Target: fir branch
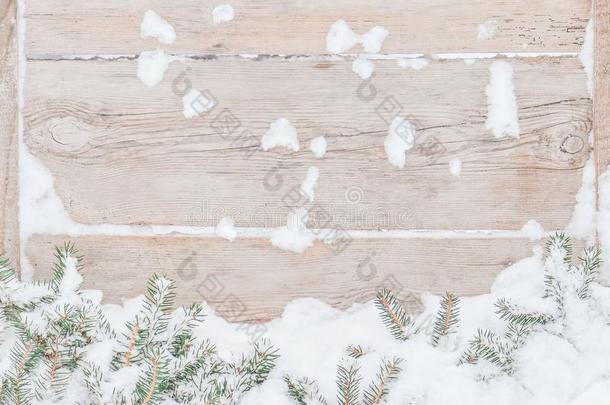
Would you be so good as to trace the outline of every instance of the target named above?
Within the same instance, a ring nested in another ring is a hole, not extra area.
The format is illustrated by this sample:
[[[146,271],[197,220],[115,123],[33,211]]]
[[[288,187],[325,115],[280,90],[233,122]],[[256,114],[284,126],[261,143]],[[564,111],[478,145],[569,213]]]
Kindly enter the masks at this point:
[[[55,257],[56,261],[54,265],[52,278],[49,283],[51,291],[55,294],[58,294],[60,286],[65,274],[65,271],[68,265],[69,260],[77,260],[76,267],[79,272],[82,270],[82,256],[79,255],[74,243],[67,242],[63,247],[55,247]]]
[[[591,295],[590,287],[593,282],[597,280],[599,269],[602,263],[601,254],[601,250],[596,246],[584,248],[583,256],[579,257],[581,264],[579,267],[582,279],[582,285],[577,289],[577,294],[580,299],[588,299]]]
[[[346,349],[346,354],[351,357],[355,359],[357,359],[365,355],[365,350],[359,345],[349,345]]]
[[[413,326],[413,322],[411,318],[404,310],[398,299],[387,289],[383,289],[382,291],[378,292],[375,303],[380,312],[381,317],[384,324],[396,339],[401,340],[407,340],[411,332],[408,329]]]
[[[459,323],[459,305],[460,301],[458,297],[450,293],[446,293],[441,299],[440,308],[437,314],[432,334],[432,345],[437,347],[442,337],[447,336],[451,333],[453,328]]]
[[[364,393],[364,405],[377,405],[381,404],[383,399],[388,395],[388,386],[392,381],[396,379],[401,371],[400,367],[401,359],[397,358],[389,360],[384,360],[379,372],[376,377],[376,381],[370,384],[368,389]]]
[[[300,405],[328,405],[327,400],[320,394],[318,386],[315,381],[305,378],[297,380],[294,379],[289,376],[284,376],[283,379],[287,387],[288,392],[288,396]]]
[[[546,244],[545,249],[546,256],[551,256],[552,258],[555,254],[559,254],[562,258],[564,265],[570,266],[572,262],[572,246],[570,237],[563,232],[557,233],[550,237]]]
[[[260,343],[255,344],[253,354],[248,358],[243,359],[240,366],[236,368],[239,379],[237,386],[237,390],[243,393],[248,391],[255,386],[260,384],[266,380],[270,372],[274,367],[278,357],[277,350],[268,341],[264,340]]]
[[[469,349],[466,355],[462,357],[463,362],[471,362],[476,361],[480,359],[484,359],[497,366],[502,370],[508,373],[512,372],[512,366],[513,360],[511,356],[511,350],[506,344],[502,342],[500,338],[492,332],[488,330],[481,330],[479,329],[476,336],[470,343]],[[468,357],[469,361],[464,357]]]
[[[342,365],[338,365],[337,386],[338,390],[337,397],[338,405],[356,405],[360,403],[359,399],[360,395],[360,386],[361,378],[359,375],[359,368],[352,364],[347,367]]]
[[[505,320],[511,324],[516,324],[526,326],[531,326],[539,324],[545,324],[553,320],[552,315],[535,312],[526,312],[505,298],[500,298],[495,304],[496,308],[496,312],[500,317],[500,319]]]

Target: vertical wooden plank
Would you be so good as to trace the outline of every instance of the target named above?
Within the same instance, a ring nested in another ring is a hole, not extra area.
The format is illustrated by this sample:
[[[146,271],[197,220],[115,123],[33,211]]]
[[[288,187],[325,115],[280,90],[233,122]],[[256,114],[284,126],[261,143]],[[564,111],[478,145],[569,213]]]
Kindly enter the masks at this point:
[[[17,124],[18,102],[18,53],[17,30],[17,0],[0,0],[0,254],[11,259],[14,264],[18,264],[19,254],[18,217],[18,143]]]
[[[610,162],[610,0],[595,0],[594,6],[595,18],[594,85],[594,117],[595,147],[596,169],[597,179],[605,172]]]

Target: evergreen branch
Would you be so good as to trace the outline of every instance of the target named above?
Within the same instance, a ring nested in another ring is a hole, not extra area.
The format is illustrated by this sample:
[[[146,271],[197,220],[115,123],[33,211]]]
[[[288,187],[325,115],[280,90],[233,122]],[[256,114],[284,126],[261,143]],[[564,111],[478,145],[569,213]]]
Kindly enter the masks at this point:
[[[338,392],[337,397],[338,405],[355,405],[359,404],[360,388],[361,377],[359,375],[359,368],[352,364],[348,367],[341,365],[338,366],[338,371],[337,382]]]
[[[545,248],[545,252],[547,256],[554,256],[558,254],[562,257],[563,263],[568,266],[570,266],[572,261],[572,246],[570,237],[563,232],[557,233],[550,237],[546,244]]]
[[[413,326],[413,323],[411,318],[404,310],[398,299],[387,289],[383,289],[382,291],[378,292],[375,303],[380,312],[381,317],[384,324],[395,338],[399,340],[407,340],[410,334],[409,328]]]
[[[365,355],[365,350],[359,345],[349,345],[346,350],[347,355],[355,359],[357,359]]]
[[[364,393],[364,405],[377,405],[381,404],[383,399],[388,395],[388,385],[397,378],[401,370],[400,367],[401,359],[397,358],[390,360],[384,360],[379,373],[377,374],[376,381],[370,384],[368,389]]]
[[[432,346],[438,346],[441,338],[450,334],[452,330],[459,322],[459,305],[460,301],[458,297],[450,293],[446,293],[441,299],[440,308],[437,314],[432,334]]]
[[[532,313],[525,312],[505,298],[501,298],[496,303],[496,312],[500,317],[500,319],[505,320],[511,324],[517,324],[525,326],[530,326],[538,324],[545,324],[553,320],[551,315],[535,312],[530,312]]]
[[[82,271],[82,256],[79,255],[74,243],[67,242],[63,247],[55,247],[55,257],[56,261],[54,265],[52,277],[50,281],[50,289],[54,294],[58,294],[61,283],[64,277],[67,266],[70,259],[76,260],[77,262],[76,266],[78,271]]]
[[[479,359],[484,359],[497,366],[504,371],[508,373],[512,372],[512,364],[513,360],[510,354],[511,351],[509,347],[501,341],[499,337],[489,330],[481,330],[479,329],[475,338],[471,341],[467,356],[471,359],[475,361]]]
[[[300,405],[328,405],[327,400],[320,394],[318,386],[316,382],[305,378],[297,380],[292,379],[290,376],[284,376],[283,379],[286,384],[288,391],[288,396]]]
[[[582,299],[587,299],[591,297],[590,285],[597,280],[599,269],[602,263],[601,254],[601,250],[596,246],[591,247],[584,248],[583,256],[579,257],[581,264],[579,268],[582,278],[582,285],[578,288],[577,293],[578,297]]]

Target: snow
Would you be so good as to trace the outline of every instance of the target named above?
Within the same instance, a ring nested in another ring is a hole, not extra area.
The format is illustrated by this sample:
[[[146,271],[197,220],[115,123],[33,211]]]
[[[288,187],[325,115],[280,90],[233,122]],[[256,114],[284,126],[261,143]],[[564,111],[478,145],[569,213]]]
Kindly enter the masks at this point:
[[[319,171],[317,167],[313,166],[308,169],[307,176],[305,180],[301,183],[301,189],[304,193],[309,199],[309,201],[313,201],[315,196],[314,191],[317,186],[317,184],[319,177]]]
[[[225,4],[216,6],[213,10],[213,18],[214,24],[218,24],[225,23],[229,22],[233,20],[235,14],[234,9],[231,5]]]
[[[328,52],[332,54],[342,54],[348,51],[358,44],[361,44],[364,52],[374,54],[380,52],[382,45],[389,33],[384,27],[376,26],[371,29],[363,35],[358,35],[351,29],[346,21],[342,20],[337,20],[330,28],[327,34],[326,41],[326,47]]]
[[[416,70],[420,70],[430,64],[430,60],[426,58],[398,58],[397,61],[398,65],[403,68],[410,68]]]
[[[460,177],[462,168],[462,162],[459,158],[454,158],[450,160],[449,165],[449,170],[452,175],[456,177]]]
[[[487,119],[485,125],[486,129],[491,130],[493,134],[496,138],[501,138],[506,136],[518,138],[519,132],[518,109],[513,82],[513,69],[510,63],[503,61],[494,61],[490,67],[490,81],[486,88],[486,92],[488,103],[488,110]]]
[[[151,88],[154,87],[163,80],[165,72],[170,64],[175,58],[168,56],[161,48],[154,51],[145,51],[141,53],[138,59],[138,64],[137,77],[147,86]]]
[[[394,166],[401,169],[404,167],[406,160],[406,152],[414,147],[416,132],[415,127],[403,117],[396,117],[392,122],[389,129],[388,134],[384,142],[384,148],[390,163]]]
[[[374,71],[375,67],[374,63],[370,60],[362,58],[358,58],[353,61],[352,70],[360,76],[364,80],[369,79]]]
[[[217,236],[221,237],[228,240],[232,242],[235,240],[237,233],[235,227],[235,223],[233,217],[223,217],[218,223],[216,228],[216,232]]]
[[[478,25],[478,31],[477,40],[489,40],[494,38],[495,32],[498,24],[496,20],[489,20],[485,22]]]
[[[586,32],[584,41],[583,45],[579,54],[579,58],[585,70],[587,77],[587,87],[589,96],[593,97],[594,87],[594,76],[593,72],[594,66],[594,20],[590,19],[586,27]]]
[[[158,39],[158,41],[164,44],[170,44],[174,42],[176,38],[176,34],[172,25],[152,10],[147,10],[142,21],[140,28],[142,38],[152,37]]]
[[[319,136],[311,140],[310,147],[310,149],[314,155],[318,158],[321,158],[326,154],[327,150],[327,142],[325,137],[323,136]]]
[[[576,203],[569,223],[566,228],[566,232],[576,238],[591,241],[595,238],[595,227],[596,205],[595,163],[592,155],[585,165],[583,170],[581,187],[576,196]]]
[[[298,208],[288,213],[287,224],[285,227],[278,228],[272,233],[271,240],[272,245],[283,250],[298,253],[302,253],[308,248],[312,246],[315,239],[314,234],[305,227],[308,220],[307,210],[304,208]]]
[[[522,234],[526,237],[533,241],[541,239],[545,236],[545,232],[543,227],[535,220],[529,220],[521,229]]]
[[[186,119],[196,117],[206,112],[211,110],[216,104],[214,100],[208,98],[199,91],[199,90],[192,88],[187,94],[183,96],[183,114]]]
[[[365,53],[378,53],[381,51],[382,45],[389,33],[385,28],[380,26],[376,26],[366,33],[359,38]]]
[[[77,270],[78,259],[71,257],[66,258],[66,263],[64,271],[64,275],[59,286],[59,290],[62,295],[69,295],[77,290],[80,286],[83,280],[83,278]]]
[[[270,129],[263,137],[261,143],[263,150],[267,151],[276,147],[285,147],[294,151],[299,152],[299,142],[296,128],[285,118],[280,118],[270,125]]]
[[[341,54],[346,52],[360,42],[360,38],[356,33],[352,31],[348,24],[343,20],[338,20],[332,25],[327,34],[326,41],[327,47],[327,51],[332,54]]]

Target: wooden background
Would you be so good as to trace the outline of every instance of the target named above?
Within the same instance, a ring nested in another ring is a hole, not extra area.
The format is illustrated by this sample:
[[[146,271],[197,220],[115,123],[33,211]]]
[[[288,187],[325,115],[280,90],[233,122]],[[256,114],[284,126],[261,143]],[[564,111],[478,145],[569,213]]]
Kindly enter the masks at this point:
[[[599,168],[608,164],[607,107],[608,69],[606,56],[596,58],[596,106],[587,91],[587,77],[578,57],[592,9],[590,0],[467,0],[431,0],[232,1],[237,17],[229,24],[213,25],[211,16],[215,1],[31,0],[26,8],[23,142],[53,175],[55,189],[71,219],[83,225],[115,224],[151,230],[134,236],[93,232],[86,234],[37,234],[19,246],[17,218],[17,55],[14,0],[0,0],[0,50],[2,83],[0,162],[3,169],[2,250],[16,259],[21,248],[39,278],[49,273],[53,245],[75,240],[86,258],[85,286],[104,290],[108,303],[143,292],[145,279],[157,271],[178,280],[181,302],[206,299],[226,317],[235,320],[262,320],[280,315],[284,305],[294,298],[314,296],[342,308],[371,298],[378,286],[395,286],[412,307],[417,307],[417,295],[423,291],[477,294],[486,292],[497,272],[531,252],[532,243],[517,232],[530,218],[539,221],[547,231],[564,229],[571,217],[584,166],[589,157],[588,134],[596,126]],[[304,179],[311,164],[321,169],[315,202],[331,214],[333,226],[345,228],[355,240],[340,254],[321,242],[300,255],[272,248],[266,232],[285,223],[287,210],[281,196]],[[504,55],[465,64],[463,53],[478,53],[515,52],[521,55],[507,60],[513,65],[521,131],[520,139],[496,139],[484,128],[489,65]],[[350,69],[354,56],[328,57],[325,48],[326,33],[333,22],[342,17],[359,34],[379,24],[391,32],[375,62],[375,99],[368,101],[358,96],[363,81]],[[214,132],[212,120],[221,109],[229,109],[258,140],[278,117],[286,117],[298,128],[301,151],[294,153],[278,149],[263,153],[257,145],[238,146]],[[375,111],[388,96],[402,104],[406,117],[416,124],[419,139],[437,144],[437,149],[416,148],[409,153],[404,170],[389,165],[382,146],[389,126]],[[172,88],[172,82],[185,73],[195,88],[211,92],[220,104],[213,113],[187,121],[182,115],[182,99]],[[185,59],[171,64],[162,83],[150,90],[136,78],[138,53],[160,47]],[[259,232],[231,243],[210,235],[157,235],[151,224],[196,233],[200,227],[212,227],[225,215],[234,216],[237,226]],[[178,38],[172,46],[139,37],[139,24],[146,10],[154,10],[174,26]],[[399,67],[396,58],[415,53],[428,56],[444,53],[420,71]],[[608,50],[607,0],[594,6],[600,18],[596,46]],[[329,144],[325,159],[315,159],[308,149],[310,139],[325,134]],[[477,25],[488,20],[498,21],[494,39],[477,40]],[[450,175],[447,162],[458,157],[463,163],[461,178]],[[266,186],[269,176],[279,173],[283,182],[274,190]]]

